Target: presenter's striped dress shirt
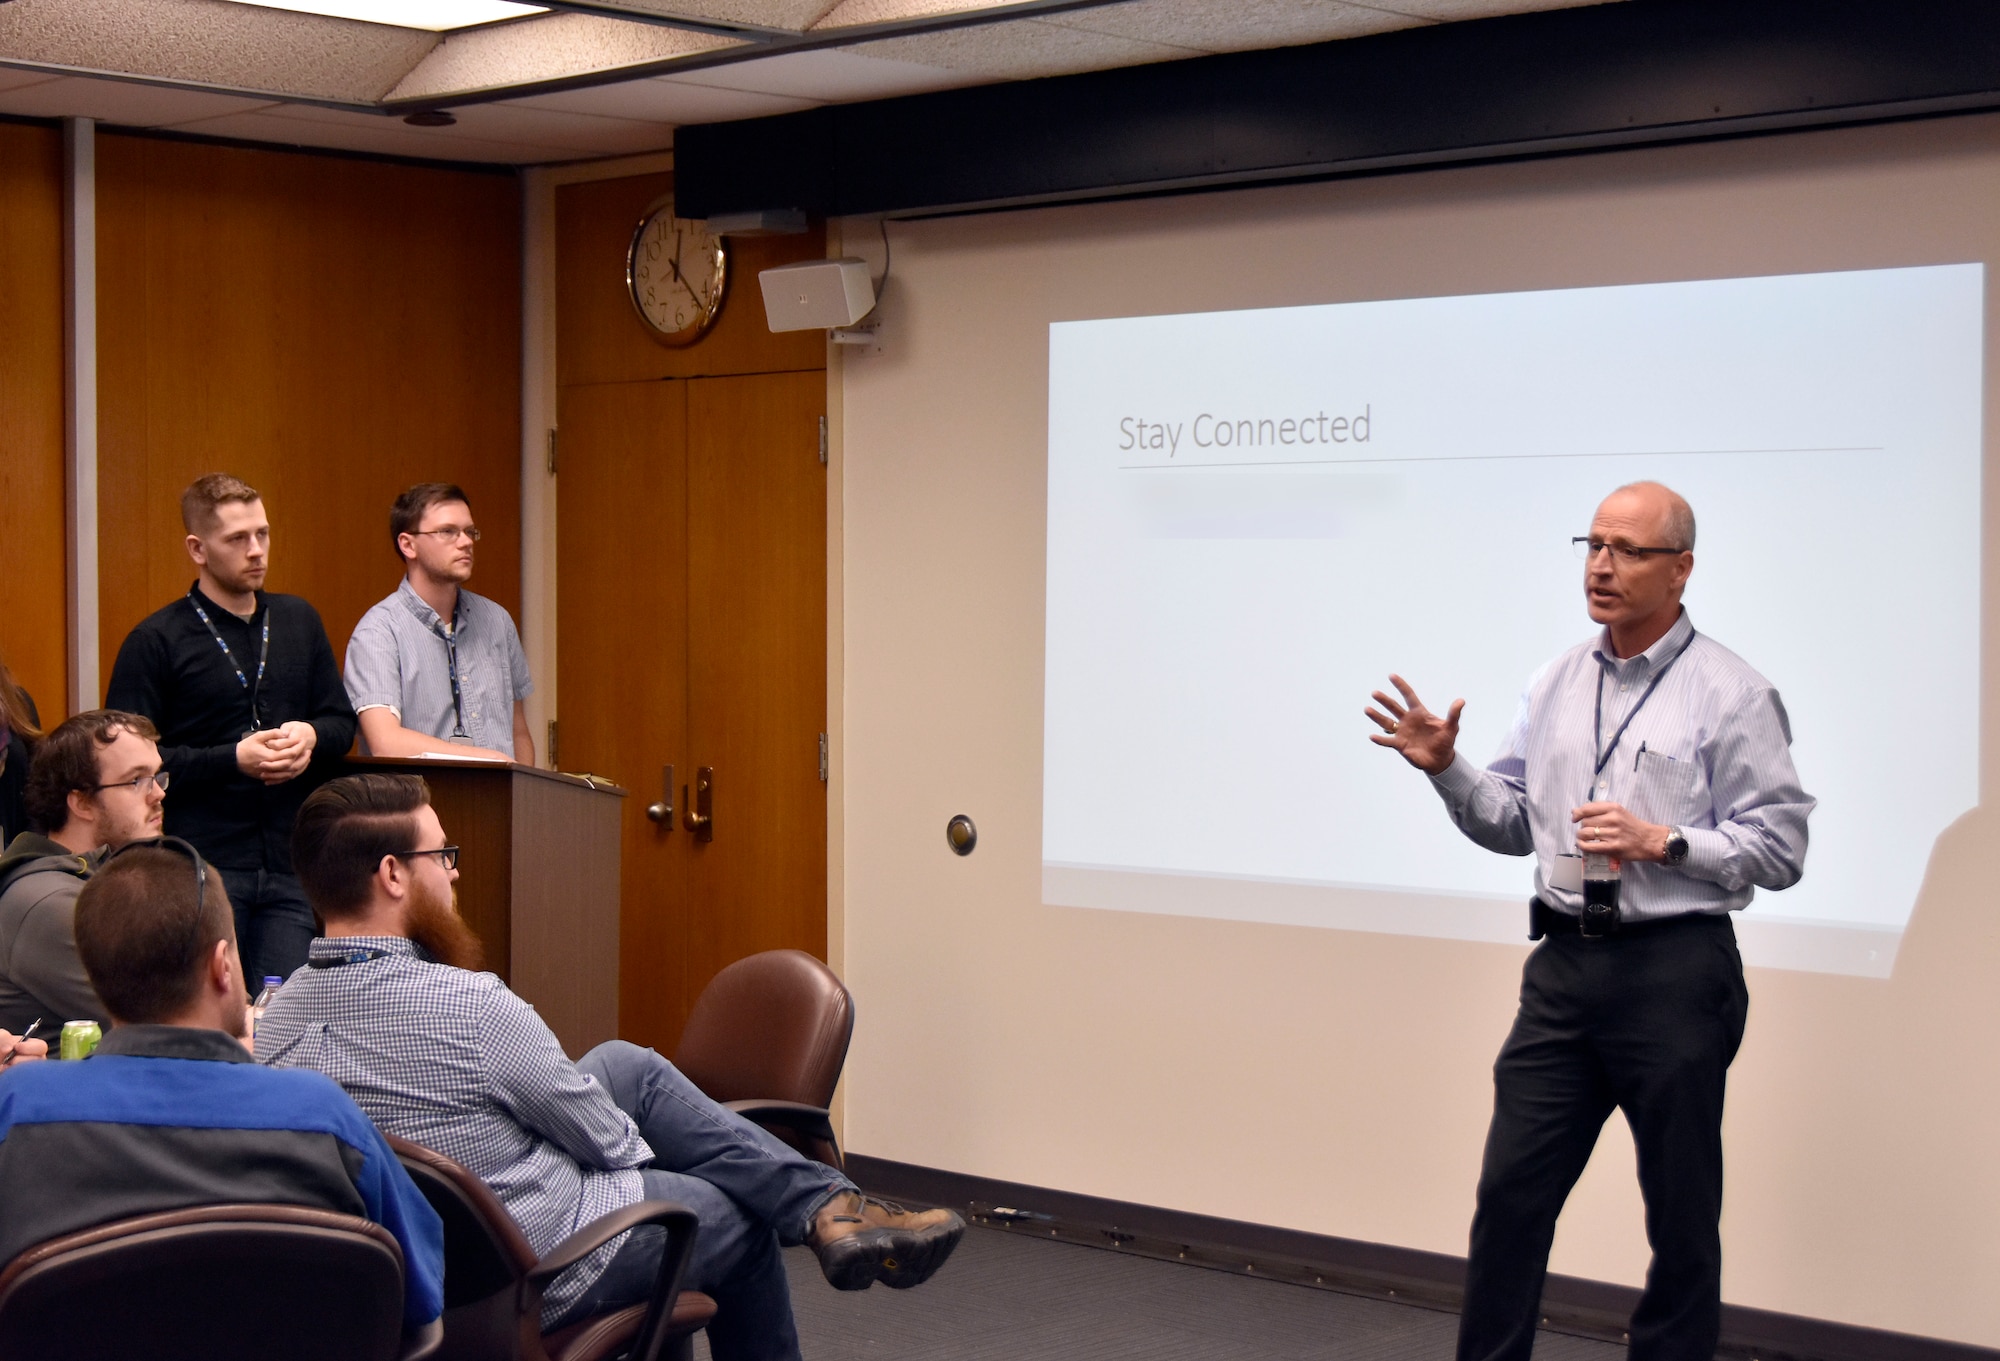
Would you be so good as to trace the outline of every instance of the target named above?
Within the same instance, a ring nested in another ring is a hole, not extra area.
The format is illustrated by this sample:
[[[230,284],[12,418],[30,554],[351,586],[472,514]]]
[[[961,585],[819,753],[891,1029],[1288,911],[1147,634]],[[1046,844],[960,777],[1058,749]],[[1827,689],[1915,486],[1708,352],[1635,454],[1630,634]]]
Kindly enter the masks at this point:
[[[1695,630],[1686,611],[1666,635],[1640,655],[1620,661],[1612,651],[1608,631],[1554,659],[1531,680],[1500,754],[1482,771],[1461,756],[1432,780],[1456,824],[1473,842],[1498,853],[1537,856],[1536,891],[1550,906],[1575,916],[1582,911],[1581,893],[1553,886],[1558,856],[1578,852],[1572,810],[1589,801],[1613,801],[1647,822],[1681,828],[1690,845],[1683,864],[1629,863],[1622,869],[1621,913],[1632,921],[1695,913],[1723,913],[1745,907],[1755,888],[1786,889],[1801,877],[1807,844],[1807,819],[1816,802],[1802,789],[1791,758],[1789,721],[1776,689],[1741,658]],[[1608,745],[1628,716],[1633,719],[1595,778],[1594,721],[1601,688],[1601,740]],[[1662,667],[1668,668],[1648,700],[1634,712]]]

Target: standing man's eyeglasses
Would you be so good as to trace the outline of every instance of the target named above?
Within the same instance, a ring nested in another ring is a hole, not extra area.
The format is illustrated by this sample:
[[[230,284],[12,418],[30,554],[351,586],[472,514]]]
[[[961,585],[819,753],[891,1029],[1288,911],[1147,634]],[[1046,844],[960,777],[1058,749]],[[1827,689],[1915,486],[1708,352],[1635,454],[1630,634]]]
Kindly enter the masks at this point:
[[[1584,536],[1575,536],[1571,541],[1577,556],[1586,561],[1593,559],[1601,551],[1608,551],[1615,563],[1636,563],[1651,555],[1677,555],[1690,550],[1671,547],[1647,546],[1637,546],[1594,539]]]
[[[447,845],[439,848],[389,853],[396,858],[408,858],[434,855],[440,857],[442,865],[447,871],[454,870],[459,866],[460,847],[456,845]]]
[[[434,529],[409,531],[414,535],[435,537],[442,543],[453,543],[462,535],[476,544],[481,538],[481,532],[476,526],[443,526]]]
[[[147,783],[155,784],[163,794],[170,784],[170,773],[163,769],[149,774],[142,774],[129,780],[106,783],[89,786],[92,793],[113,788],[130,788],[135,794],[144,795]]]

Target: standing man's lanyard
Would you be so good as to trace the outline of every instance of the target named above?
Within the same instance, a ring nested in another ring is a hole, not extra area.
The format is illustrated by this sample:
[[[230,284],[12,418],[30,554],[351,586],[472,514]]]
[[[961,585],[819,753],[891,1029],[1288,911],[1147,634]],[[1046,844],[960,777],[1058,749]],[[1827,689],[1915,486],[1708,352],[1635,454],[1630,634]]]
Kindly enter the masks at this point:
[[[1598,780],[1626,731],[1674,665],[1690,648],[1698,635],[1691,630],[1689,638],[1657,671],[1637,702],[1614,733],[1609,746],[1602,745],[1602,707],[1605,667],[1600,663],[1598,673],[1593,735],[1595,762],[1590,788],[1584,802],[1592,802]]]
[[[251,712],[251,725],[243,735],[248,737],[262,726],[260,707],[261,686],[266,670],[270,632],[270,612],[266,605],[259,655],[254,684],[247,676],[232,650],[216,628],[209,615],[200,602],[197,585],[189,589],[188,600],[231,666],[241,688],[248,693]]]
[[[442,622],[434,626],[434,631],[446,644],[449,682],[454,709],[454,729],[450,740],[464,739],[471,741],[471,735],[465,730],[460,677],[456,661],[455,637],[457,626],[462,622],[455,617],[453,626],[447,629]],[[457,613],[457,601],[453,612]]]

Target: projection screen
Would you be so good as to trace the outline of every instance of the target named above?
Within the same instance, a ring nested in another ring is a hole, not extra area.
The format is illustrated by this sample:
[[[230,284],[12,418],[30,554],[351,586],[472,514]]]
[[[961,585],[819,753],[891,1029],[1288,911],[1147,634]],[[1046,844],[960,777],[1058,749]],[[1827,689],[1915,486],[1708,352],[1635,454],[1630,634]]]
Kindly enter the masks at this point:
[[[1807,877],[1786,893],[1760,893],[1738,923],[1751,964],[1887,977],[1937,835],[1977,802],[1983,267],[1976,263],[1051,323],[1049,329],[1048,512],[1042,897],[1050,904],[1493,941],[1519,940],[1534,864],[1480,850],[1455,831],[1425,779],[1367,740],[1362,702],[1397,671],[1434,707],[1467,700],[1466,757],[1486,763],[1535,669],[1596,630],[1582,609],[1582,565],[1571,548],[1601,496],[1622,483],[1655,478],[1688,496],[1701,526],[1687,604],[1696,627],[1742,655],[1776,685],[1792,718],[1800,776],[1817,799]],[[1896,697],[1916,696],[1968,720],[1952,741],[1896,741],[1884,716]]]

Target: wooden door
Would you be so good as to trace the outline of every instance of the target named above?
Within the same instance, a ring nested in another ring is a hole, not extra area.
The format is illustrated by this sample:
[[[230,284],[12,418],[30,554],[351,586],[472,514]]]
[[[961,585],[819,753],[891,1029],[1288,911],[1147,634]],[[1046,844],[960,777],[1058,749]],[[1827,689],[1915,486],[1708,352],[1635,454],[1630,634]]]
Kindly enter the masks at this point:
[[[825,255],[825,233],[730,239],[730,287],[714,329],[690,347],[663,347],[645,330],[624,287],[623,257],[640,216],[672,188],[672,175],[656,174],[563,185],[555,191],[558,421],[558,639],[560,766],[608,774],[632,791],[624,823],[620,1035],[671,1054],[698,990],[726,963],[761,950],[793,946],[826,957],[826,811],[817,744],[826,725],[825,468],[818,461],[818,420],[825,410],[825,337],[817,331],[771,333],[757,291],[760,270]],[[694,841],[679,791],[703,764],[715,770],[713,841]],[[671,833],[644,819],[667,762],[676,765],[675,824]]]
[[[713,840],[689,847],[687,981],[690,1000],[722,966],[750,954],[785,947],[826,957],[826,787],[820,776],[820,741],[826,725],[826,469],[819,459],[819,429],[826,407],[823,371],[692,379],[688,399],[688,646],[689,762],[714,768]]]
[[[566,386],[560,392],[558,637],[560,766],[607,776],[632,791],[624,811],[620,1035],[671,1054],[695,997],[722,966],[760,950],[795,948],[826,957],[826,796],[818,759],[826,715],[826,472],[817,452],[826,391],[822,370],[759,375]],[[685,821],[696,768],[714,770],[712,840],[698,842]],[[648,820],[668,763],[675,767],[673,828]]]
[[[561,769],[605,775],[630,791],[623,810],[619,1034],[670,1053],[687,1011],[687,833],[679,827],[679,781],[692,779],[687,766],[687,383],[654,381],[564,387],[558,397],[562,449],[558,517],[558,645],[561,709],[558,719]],[[677,765],[674,828],[649,820],[646,808],[662,798],[662,767]]]

